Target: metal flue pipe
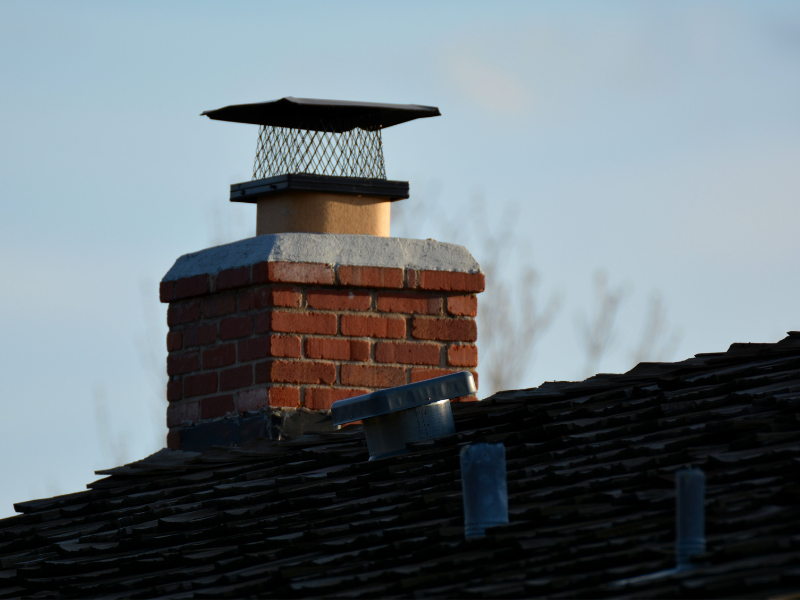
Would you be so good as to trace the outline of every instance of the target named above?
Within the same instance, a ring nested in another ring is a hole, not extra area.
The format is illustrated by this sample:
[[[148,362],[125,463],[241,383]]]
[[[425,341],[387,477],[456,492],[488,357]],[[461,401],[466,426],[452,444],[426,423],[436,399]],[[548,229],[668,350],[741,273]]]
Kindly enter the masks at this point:
[[[701,469],[689,468],[676,471],[676,557],[678,569],[690,568],[692,556],[704,553],[706,549],[705,530],[705,489],[706,477]]]
[[[508,523],[508,495],[507,490],[505,448],[502,444],[477,443],[462,448],[460,458],[466,538],[484,537],[486,528]]]

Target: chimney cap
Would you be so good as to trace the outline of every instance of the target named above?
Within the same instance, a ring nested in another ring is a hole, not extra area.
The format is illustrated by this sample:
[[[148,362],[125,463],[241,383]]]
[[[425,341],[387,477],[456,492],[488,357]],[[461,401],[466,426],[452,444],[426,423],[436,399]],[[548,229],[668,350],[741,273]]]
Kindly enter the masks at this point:
[[[337,401],[330,407],[334,424],[338,425],[379,416],[398,411],[427,405],[439,401],[468,395],[477,391],[471,372],[463,371],[405,385],[380,390],[367,394]]]
[[[362,102],[286,97],[281,99],[258,103],[233,105],[214,110],[205,111],[200,114],[215,120],[288,128],[342,133],[357,128],[368,131],[375,131],[420,118],[432,117],[442,115],[437,107],[406,104],[390,104]]]

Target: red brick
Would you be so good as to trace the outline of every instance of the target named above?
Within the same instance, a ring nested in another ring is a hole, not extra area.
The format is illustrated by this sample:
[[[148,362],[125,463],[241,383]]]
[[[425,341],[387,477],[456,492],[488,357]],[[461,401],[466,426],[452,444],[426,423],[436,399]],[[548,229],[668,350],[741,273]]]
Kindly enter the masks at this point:
[[[419,271],[409,269],[409,288],[414,289],[418,288],[423,290],[457,292],[463,292],[478,293],[484,291],[485,285],[485,277],[483,273],[472,273],[441,271],[425,270]]]
[[[209,275],[203,274],[187,278],[179,279],[175,282],[174,291],[174,299],[177,300],[185,298],[207,294],[210,290],[209,279]]]
[[[184,333],[184,346],[187,348],[203,345],[215,342],[217,336],[216,323],[208,323],[187,328]]]
[[[253,319],[249,316],[240,316],[236,317],[230,317],[221,321],[219,329],[220,338],[224,340],[234,339],[248,336],[252,334],[253,330]]]
[[[447,352],[447,362],[448,366],[465,367],[477,367],[478,363],[478,354],[477,347],[473,345],[452,345]]]
[[[345,286],[351,286],[375,288],[403,288],[404,284],[404,270],[401,268],[394,268],[363,266],[355,266],[343,265],[338,267],[339,284]]]
[[[307,300],[309,307],[317,309],[328,310],[338,310],[361,311],[368,310],[371,305],[371,297],[369,293],[365,291],[333,290],[311,290],[307,292]]]
[[[279,387],[257,388],[239,393],[238,406],[239,412],[256,411],[261,408],[269,406],[276,407],[288,407],[295,408],[300,406],[300,391],[298,387],[289,387],[277,386]]]
[[[199,403],[195,401],[193,402],[186,402],[179,404],[173,404],[168,407],[167,414],[167,427],[173,427],[180,426],[184,422],[188,421],[193,423],[199,419]]]
[[[206,419],[224,416],[226,413],[235,412],[235,407],[232,394],[202,399],[201,404],[201,418]]]
[[[477,317],[477,297],[473,295],[468,296],[451,296],[447,298],[447,309],[449,314],[457,316],[462,316]]]
[[[200,352],[186,352],[181,354],[173,353],[169,354],[167,358],[167,374],[171,376],[188,373],[200,370]]]
[[[305,354],[307,358],[317,358],[338,360],[359,361],[364,361],[369,360],[370,346],[369,342],[361,340],[350,340],[339,338],[307,338],[305,341]]]
[[[404,338],[406,334],[406,322],[404,318],[396,317],[375,316],[343,315],[341,318],[341,327],[342,335],[356,337],[393,338]]]
[[[270,336],[271,348],[271,355],[276,357],[301,358],[301,338],[298,336]]]
[[[382,363],[395,363],[425,365],[440,365],[441,349],[439,345],[433,344],[397,342],[381,342],[376,344],[375,357],[376,361]]]
[[[234,294],[228,293],[204,299],[203,304],[203,313],[204,317],[209,318],[224,316],[236,312],[236,298]]]
[[[270,336],[263,336],[238,342],[238,362],[247,362],[261,358],[271,356],[271,349]]]
[[[377,307],[378,311],[385,312],[391,312],[413,314],[419,314],[436,315],[441,314],[442,308],[442,297],[433,297],[427,294],[407,293],[378,292]]]
[[[277,407],[287,407],[291,408],[300,406],[300,392],[299,388],[291,387],[274,387],[269,389],[269,400],[270,406]]]
[[[256,411],[264,407],[269,406],[269,388],[263,387],[239,392],[237,402],[237,408],[239,413],[251,411]]]
[[[249,386],[253,384],[253,372],[252,365],[242,365],[221,371],[219,377],[220,391],[226,391]]]
[[[178,378],[170,379],[167,384],[167,397],[168,401],[176,401],[182,399],[182,387],[181,380],[178,376]]]
[[[184,379],[184,397],[187,398],[217,393],[217,372],[211,373],[204,373],[188,376]]]
[[[362,386],[377,388],[387,388],[405,384],[407,381],[406,370],[402,367],[395,367],[349,364],[342,364],[340,370],[341,385]]]
[[[337,330],[337,316],[329,313],[287,312],[274,311],[271,317],[271,330],[277,332],[300,333],[323,334],[336,334]]]
[[[477,327],[475,321],[471,319],[443,319],[419,317],[414,317],[412,321],[411,333],[413,338],[428,340],[457,341],[474,342],[477,338]]]
[[[204,351],[202,357],[202,361],[203,369],[213,369],[228,366],[236,362],[236,351],[235,344],[230,343],[218,346]]]
[[[184,323],[194,321],[199,319],[201,315],[200,306],[200,302],[196,300],[189,302],[177,302],[169,305],[167,313],[167,322],[170,327]]]
[[[159,290],[160,302],[165,303],[171,302],[174,298],[174,281],[161,281]]]
[[[451,399],[450,400],[451,403],[475,402],[479,400],[475,395],[467,395],[469,396],[464,396]]]
[[[293,308],[300,308],[302,305],[302,293],[296,289],[292,288],[282,288],[274,288],[270,294],[270,300],[272,305],[275,306]]]
[[[297,283],[302,284],[332,285],[335,281],[333,266],[319,263],[303,263],[278,261],[279,262],[266,262],[256,264],[253,269],[253,282]]]
[[[348,398],[369,393],[372,390],[364,389],[323,388],[305,388],[304,407],[315,410],[329,410],[332,404],[337,401]]]
[[[270,306],[270,301],[271,287],[258,287],[260,288],[250,289],[243,291],[239,297],[238,304],[238,311],[244,311],[256,309],[260,309]]]
[[[267,311],[259,313],[255,316],[255,334],[264,333],[269,333],[272,329],[272,311]]]
[[[167,350],[170,352],[177,351],[182,349],[182,336],[180,332],[176,331],[170,331],[167,335]]]
[[[174,450],[179,450],[181,447],[180,440],[180,436],[179,429],[170,429],[167,435],[167,448]]]
[[[413,269],[407,269],[407,287],[410,289],[415,289],[419,288],[419,279],[420,271]]]
[[[412,383],[450,374],[457,372],[464,371],[464,369],[453,368],[447,369],[425,368],[416,367],[411,369],[411,374],[410,378]],[[478,383],[478,374],[474,371],[470,371],[472,374],[477,389]]]
[[[256,365],[256,383],[270,383],[274,382],[287,383],[333,384],[336,379],[336,369],[334,363],[329,363],[306,361],[269,360]]]
[[[250,276],[250,267],[248,266],[233,268],[221,271],[217,276],[217,289],[220,291],[249,285],[251,281]]]

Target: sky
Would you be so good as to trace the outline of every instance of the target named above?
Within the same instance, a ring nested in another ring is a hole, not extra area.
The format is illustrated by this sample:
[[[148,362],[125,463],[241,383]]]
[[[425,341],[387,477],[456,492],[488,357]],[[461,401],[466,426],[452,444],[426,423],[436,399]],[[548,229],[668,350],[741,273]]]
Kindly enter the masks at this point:
[[[799,327],[800,189],[800,4],[792,2],[333,2],[52,2],[0,1],[0,369],[2,388],[0,517],[13,514],[11,503],[82,490],[97,470],[144,457],[165,445],[165,307],[158,302],[158,282],[180,255],[255,234],[255,207],[228,203],[228,185],[251,179],[257,127],[201,119],[204,110],[289,96],[433,105],[443,113],[384,131],[387,177],[410,182],[412,198],[398,211],[397,230],[414,237],[464,243],[481,262],[498,240],[503,242],[498,281],[519,282],[523,271],[535,268],[537,307],[559,300],[551,325],[537,337],[520,387],[585,377],[586,356],[580,325],[598,310],[592,282],[603,272],[610,291],[623,290],[612,343],[595,367],[604,373],[629,370],[654,295],[661,298],[666,320],[663,339],[676,342],[663,359],[680,360],[701,352],[724,351],[733,342],[775,342]],[[513,315],[528,310],[517,301]]]

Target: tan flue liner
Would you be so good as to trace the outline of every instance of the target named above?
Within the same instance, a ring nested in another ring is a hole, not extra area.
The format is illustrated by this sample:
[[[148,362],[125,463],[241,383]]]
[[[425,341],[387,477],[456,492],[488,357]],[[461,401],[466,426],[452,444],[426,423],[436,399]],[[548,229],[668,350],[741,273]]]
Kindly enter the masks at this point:
[[[277,194],[257,200],[257,224],[256,235],[296,232],[353,234],[390,237],[391,202],[384,197],[357,196],[341,194],[298,191],[292,191],[281,194]]]

